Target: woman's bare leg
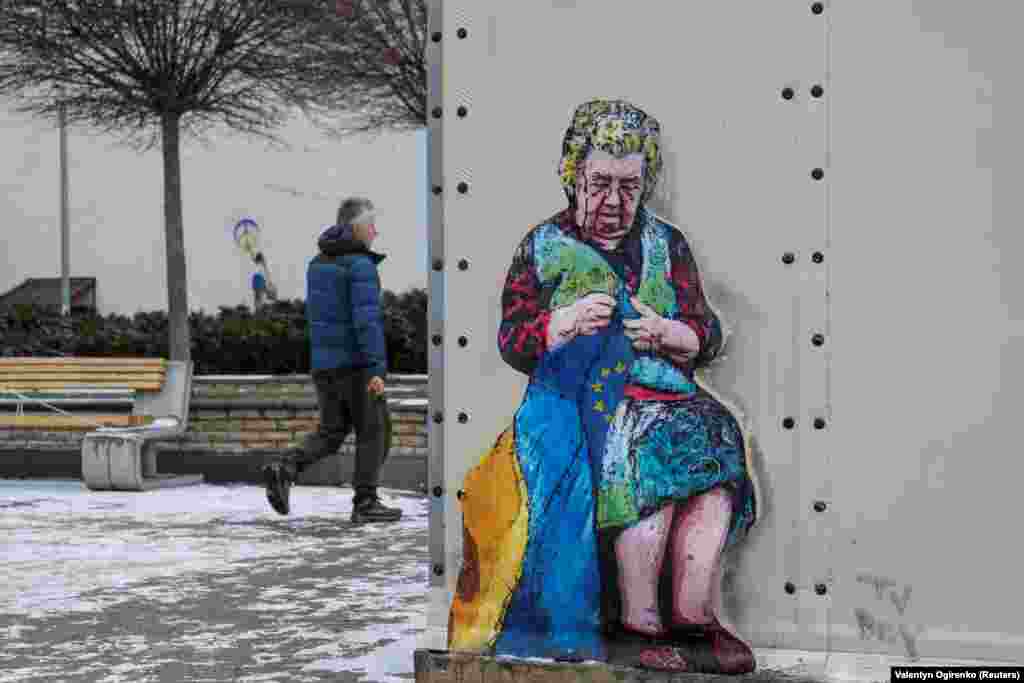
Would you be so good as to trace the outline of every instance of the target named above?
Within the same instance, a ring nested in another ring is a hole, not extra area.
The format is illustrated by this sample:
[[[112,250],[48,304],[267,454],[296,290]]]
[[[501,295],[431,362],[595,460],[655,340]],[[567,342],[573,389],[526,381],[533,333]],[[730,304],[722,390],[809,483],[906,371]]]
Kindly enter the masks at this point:
[[[731,520],[732,508],[732,497],[724,487],[716,487],[678,507],[671,543],[673,558],[672,585],[673,589],[672,619],[679,624],[709,624],[715,617],[715,600],[720,598],[720,586],[715,587],[714,583],[721,580],[721,557]]]
[[[665,630],[658,609],[658,586],[675,505],[668,505],[658,512],[623,532],[615,544],[617,562],[619,569],[619,584],[622,600],[622,624],[633,631],[651,635],[661,635]]]
[[[673,554],[673,595],[672,618],[674,626],[703,625],[707,638],[700,641],[695,650],[672,647],[653,648],[641,654],[641,663],[648,668],[670,671],[689,671],[695,658],[718,673],[729,674],[751,673],[756,667],[755,657],[749,646],[737,635],[734,627],[723,620],[722,608],[722,553],[730,524],[732,511],[732,497],[724,488],[718,487],[679,506],[667,551]]]

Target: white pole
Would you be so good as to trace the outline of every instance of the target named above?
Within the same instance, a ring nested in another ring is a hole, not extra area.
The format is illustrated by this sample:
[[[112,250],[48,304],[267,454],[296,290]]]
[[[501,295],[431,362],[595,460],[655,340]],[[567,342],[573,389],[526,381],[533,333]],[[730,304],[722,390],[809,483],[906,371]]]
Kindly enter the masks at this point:
[[[71,298],[69,255],[69,204],[68,179],[66,111],[62,103],[59,112],[60,202],[61,252],[61,283],[62,293],[61,306],[62,316],[70,315]]]

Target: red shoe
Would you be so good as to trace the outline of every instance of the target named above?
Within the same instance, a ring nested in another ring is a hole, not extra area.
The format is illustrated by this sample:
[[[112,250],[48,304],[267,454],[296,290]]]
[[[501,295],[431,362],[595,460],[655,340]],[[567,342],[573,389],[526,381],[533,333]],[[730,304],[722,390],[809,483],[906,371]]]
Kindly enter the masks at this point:
[[[607,634],[608,642],[609,662],[614,664],[672,672],[684,672],[693,670],[684,657],[685,650],[675,647],[675,643],[668,638],[668,633],[654,636],[630,629],[620,622]]]
[[[716,618],[707,628],[707,647],[717,666],[718,673],[730,675],[736,675],[752,673],[756,667],[756,661],[753,653],[749,646],[723,627]]]
[[[639,655],[639,664],[645,668],[665,672],[677,673],[694,671],[692,666],[679,648],[666,646],[644,650]]]

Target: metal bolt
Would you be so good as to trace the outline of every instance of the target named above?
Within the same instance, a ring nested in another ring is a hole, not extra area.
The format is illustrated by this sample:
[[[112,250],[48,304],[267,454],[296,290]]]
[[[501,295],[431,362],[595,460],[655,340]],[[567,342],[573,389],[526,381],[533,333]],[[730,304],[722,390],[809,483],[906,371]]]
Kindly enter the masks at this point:
[[[795,419],[791,417],[787,417],[783,419],[782,424],[785,429],[790,430],[795,427]]]
[[[442,188],[440,185],[436,185],[432,187],[433,194],[438,195],[442,194]]]
[[[824,596],[827,592],[827,588],[826,584],[822,583],[817,583],[815,586],[815,592],[820,596]]]
[[[457,265],[460,271],[465,271],[469,269],[469,264],[468,260],[464,259],[460,259]]]
[[[464,39],[468,36],[468,32],[467,29],[463,28],[459,28],[456,35],[460,39]]]
[[[432,41],[436,43],[437,43],[441,42],[442,38],[442,33],[439,31],[432,33]]]
[[[443,413],[441,412],[435,412],[433,416],[433,421],[438,424],[442,423],[444,419]]]
[[[433,495],[436,497],[441,497],[443,493],[443,488],[440,486],[435,486],[433,490]]]
[[[443,340],[442,335],[438,334],[432,336],[432,342],[435,346],[439,346],[442,344]]]
[[[822,97],[824,90],[822,86],[817,84],[812,87],[810,92],[813,97],[818,98]]]
[[[790,265],[794,263],[796,259],[795,254],[791,252],[785,252],[782,257],[782,262],[787,265]]]
[[[793,88],[789,87],[784,87],[781,93],[783,99],[788,100],[792,100],[795,94]]]
[[[437,271],[441,271],[443,268],[443,261],[440,259],[435,259],[432,264],[433,270]]]
[[[817,347],[821,346],[825,343],[825,339],[824,335],[820,333],[817,333],[812,336],[812,344]]]
[[[464,194],[468,193],[469,189],[469,184],[463,181],[458,184],[457,189],[460,194]]]
[[[458,339],[458,343],[460,347],[466,347],[468,344],[468,338],[465,336],[460,336]]]
[[[811,175],[814,180],[821,180],[824,176],[824,170],[820,168],[816,168],[812,171]]]
[[[460,118],[465,118],[468,114],[468,108],[464,106],[459,106],[457,110],[457,116]]]
[[[437,119],[441,118],[443,111],[441,107],[436,107],[432,109],[432,116]]]
[[[457,491],[457,499],[462,500],[466,495],[465,491],[461,489]]]
[[[791,582],[786,582],[784,588],[786,593],[791,595],[795,593],[796,589],[795,585]]]
[[[811,10],[813,14],[818,15],[822,14],[824,10],[824,6],[822,2],[814,2],[811,6]]]
[[[814,510],[820,513],[825,511],[827,506],[824,501],[816,501],[814,504]]]
[[[814,428],[818,430],[824,429],[826,425],[826,422],[824,418],[819,417],[814,419]]]
[[[433,571],[435,575],[440,576],[444,575],[444,566],[440,564],[435,564],[433,567]]]
[[[463,412],[459,412],[457,420],[458,419],[459,423],[464,424],[465,424],[469,421],[469,417],[467,413]]]
[[[819,264],[824,261],[824,254],[821,252],[816,252],[812,255],[812,259],[814,263]]]

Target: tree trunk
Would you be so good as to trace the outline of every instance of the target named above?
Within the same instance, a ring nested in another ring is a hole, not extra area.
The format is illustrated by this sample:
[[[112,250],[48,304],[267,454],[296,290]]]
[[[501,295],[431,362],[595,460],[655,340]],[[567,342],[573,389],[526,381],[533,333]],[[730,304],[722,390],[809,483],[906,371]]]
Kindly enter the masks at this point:
[[[169,360],[190,361],[190,338],[187,291],[187,275],[184,242],[181,185],[180,128],[180,115],[175,113],[164,113],[162,119],[162,137],[166,258],[168,299],[169,339]]]

